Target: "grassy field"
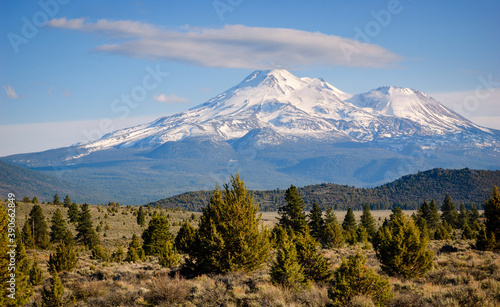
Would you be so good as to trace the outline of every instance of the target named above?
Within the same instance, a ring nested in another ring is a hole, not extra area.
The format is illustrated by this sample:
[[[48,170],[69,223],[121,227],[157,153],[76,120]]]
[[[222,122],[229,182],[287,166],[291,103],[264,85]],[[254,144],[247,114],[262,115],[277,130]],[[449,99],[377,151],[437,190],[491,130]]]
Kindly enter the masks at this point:
[[[169,269],[162,268],[155,257],[148,257],[147,261],[135,263],[121,262],[106,262],[90,259],[91,252],[81,247],[77,247],[79,262],[73,271],[60,273],[65,289],[66,306],[326,306],[329,301],[327,293],[329,285],[312,283],[310,287],[295,292],[273,285],[270,281],[269,271],[272,260],[260,269],[251,273],[232,273],[224,275],[204,275],[191,279],[186,279],[176,274],[180,267]],[[431,241],[428,248],[434,251],[434,268],[422,278],[407,280],[391,277],[390,282],[395,293],[394,297],[387,302],[387,306],[500,306],[500,258],[498,253],[477,251],[470,248],[471,241],[454,240],[452,241]],[[140,236],[143,229],[136,224],[135,207],[118,207],[115,213],[107,206],[91,206],[94,226],[103,225],[103,230],[99,234],[104,247],[110,252],[121,246],[125,249],[134,233]],[[341,259],[361,250],[368,260],[367,265],[382,275],[379,263],[372,248],[364,249],[360,246],[347,246],[340,249],[325,249],[321,252],[330,261],[332,270],[340,265]],[[170,216],[171,232],[176,234],[182,221],[194,219],[194,226],[200,214],[175,210],[156,209],[146,209],[146,225],[155,210]],[[51,250],[38,250],[28,249],[28,254],[38,260],[45,273],[45,286],[48,285],[47,263]],[[17,225],[21,228],[33,204],[19,203],[17,209]],[[61,206],[49,205],[42,205],[49,227],[52,214],[58,207],[66,216],[67,209]],[[276,222],[277,212],[263,212],[262,217],[262,224],[271,226]],[[360,296],[355,298],[353,306],[374,306],[369,297]],[[380,222],[389,215],[391,211],[372,211],[372,215]],[[32,303],[40,300],[42,286],[37,286]],[[346,212],[336,212],[338,219],[341,223]],[[361,211],[354,213],[359,220]],[[104,230],[106,223],[109,227]]]

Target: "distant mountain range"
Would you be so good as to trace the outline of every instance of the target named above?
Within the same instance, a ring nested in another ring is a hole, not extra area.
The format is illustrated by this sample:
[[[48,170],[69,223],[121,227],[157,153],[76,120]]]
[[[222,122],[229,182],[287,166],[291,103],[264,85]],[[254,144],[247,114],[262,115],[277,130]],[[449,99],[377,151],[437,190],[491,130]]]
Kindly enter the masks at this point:
[[[490,198],[494,186],[500,186],[500,171],[471,170],[471,169],[452,170],[436,169],[405,176],[392,182],[373,188],[357,188],[344,185],[326,184],[313,185],[298,188],[300,193],[306,204],[306,210],[310,210],[314,202],[318,203],[323,210],[330,206],[337,210],[345,210],[350,207],[356,210],[362,210],[366,203],[373,209],[391,209],[398,205],[404,209],[417,209],[425,200],[429,202],[434,198],[440,208],[445,195],[449,193],[458,210],[462,202],[469,208],[474,204],[480,209],[486,200]],[[209,203],[213,191],[197,191],[185,193],[153,202],[149,205],[170,208],[179,208],[194,211],[199,211]],[[269,190],[265,191],[251,191],[255,203],[259,204],[261,211],[275,211],[284,204],[284,196],[285,190]]]
[[[139,204],[191,190],[210,190],[218,183],[226,182],[229,174],[240,171],[249,187],[253,189],[285,188],[291,184],[301,186],[326,182],[354,185],[360,187],[372,187],[397,179],[404,175],[437,167],[453,169],[468,167],[476,169],[500,170],[500,131],[479,126],[448,109],[426,94],[413,89],[396,87],[382,87],[355,96],[344,92],[321,79],[299,78],[285,70],[255,71],[237,85],[210,100],[187,111],[158,119],[150,123],[116,131],[91,142],[39,153],[12,155],[3,160],[59,177],[91,191],[88,201],[115,201],[120,199],[127,204]],[[100,200],[94,199],[92,195],[99,195]]]

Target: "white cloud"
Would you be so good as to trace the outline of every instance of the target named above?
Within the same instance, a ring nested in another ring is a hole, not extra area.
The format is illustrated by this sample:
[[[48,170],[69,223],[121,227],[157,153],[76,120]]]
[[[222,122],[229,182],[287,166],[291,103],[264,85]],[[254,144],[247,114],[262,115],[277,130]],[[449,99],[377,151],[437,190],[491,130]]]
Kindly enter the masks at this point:
[[[429,95],[450,109],[479,125],[491,128],[500,129],[500,122],[498,113],[500,102],[500,88],[491,87],[478,92],[474,91],[463,91],[451,92],[433,93]]]
[[[152,25],[133,21],[112,21],[101,19],[94,23],[88,22],[83,18],[73,19],[60,18],[51,20],[48,25],[53,27],[71,29],[81,31],[102,33],[109,36],[128,38],[124,42],[113,44],[107,44],[96,47],[95,51],[112,53],[135,57],[162,59],[170,61],[184,62],[194,65],[209,67],[265,69],[280,67],[288,69],[305,66],[345,66],[368,67],[394,67],[404,58],[380,46],[372,44],[361,44],[355,40],[321,33],[281,28],[272,28],[250,27],[242,25],[227,25],[222,28],[215,29],[209,28],[188,28],[176,31],[172,30],[162,29]]]
[[[155,95],[154,94],[153,99],[158,102],[174,104],[181,103],[186,103],[190,101],[186,98],[177,96],[178,95],[173,94],[171,95],[161,94],[159,95]]]
[[[9,84],[7,87],[3,87],[6,92],[7,96],[12,99],[19,99],[19,97],[14,88],[12,88]]]

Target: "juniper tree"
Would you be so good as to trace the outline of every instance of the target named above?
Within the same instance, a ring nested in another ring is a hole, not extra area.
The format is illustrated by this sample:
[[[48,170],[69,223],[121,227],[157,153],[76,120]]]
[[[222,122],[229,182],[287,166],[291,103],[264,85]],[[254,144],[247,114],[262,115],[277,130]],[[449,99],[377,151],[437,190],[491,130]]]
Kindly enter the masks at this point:
[[[144,230],[142,234],[143,244],[143,248],[146,255],[159,255],[161,250],[165,247],[165,242],[173,240],[173,236],[170,232],[170,226],[167,217],[159,214],[155,214],[149,222],[148,227]]]
[[[68,208],[68,216],[70,220],[71,223],[76,223],[79,221],[80,217],[79,208],[77,204],[73,202]]]
[[[139,260],[145,261],[145,253],[140,242],[140,241],[139,237],[134,234],[133,233],[132,239],[127,252],[127,255],[124,261],[135,262]]]
[[[309,219],[309,227],[311,235],[317,240],[319,241],[321,239],[322,235],[322,231],[324,227],[324,221],[322,216],[323,214],[322,210],[316,202],[314,202],[312,208],[311,212],[310,212],[308,217]]]
[[[141,206],[138,211],[137,216],[137,224],[142,227],[144,227],[145,223],[145,213],[142,206]]]
[[[468,212],[469,221],[469,225],[473,225],[477,222],[480,215],[475,204],[473,204],[471,208]]]
[[[172,241],[168,240],[164,242],[164,245],[160,251],[159,256],[159,264],[163,267],[167,267],[167,268],[171,267],[175,265],[179,262],[180,258],[178,253]]]
[[[478,249],[487,250],[496,250],[500,248],[500,193],[498,187],[494,186],[492,194],[489,200],[485,202],[484,207],[485,224],[485,228],[478,237],[479,246],[476,242]],[[479,242],[485,240],[485,242]]]
[[[291,185],[289,189],[286,190],[285,195],[285,204],[279,208],[278,212],[280,216],[279,221],[279,225],[287,229],[291,229],[297,232],[303,232],[307,230],[307,226],[306,216],[304,212],[305,203],[300,195],[298,190],[295,186]]]
[[[61,307],[65,305],[62,298],[64,293],[64,288],[62,284],[61,280],[56,269],[51,268],[51,272],[52,276],[50,280],[50,285],[48,288],[44,288],[42,292],[42,306],[49,307]]]
[[[318,242],[307,232],[301,232],[295,233],[294,240],[296,246],[298,259],[300,263],[304,269],[304,274],[308,279],[313,280],[317,282],[322,282],[326,281],[330,278],[331,274],[329,267],[329,263],[324,257],[321,253],[319,249]]]
[[[333,274],[331,286],[328,290],[328,295],[335,305],[342,306],[347,305],[355,296],[362,295],[370,297],[373,303],[379,306],[383,306],[384,302],[393,296],[392,290],[388,279],[380,276],[371,269],[366,266],[366,259],[359,251],[355,254],[350,256],[347,260],[343,259],[340,266]]]
[[[37,204],[38,202],[38,200],[36,196],[34,197],[33,198],[31,202],[34,204]]]
[[[28,217],[26,217],[25,222],[22,229],[21,233],[21,237],[26,247],[32,247],[34,248],[33,244],[32,225],[31,225],[29,220]]]
[[[19,233],[16,227],[16,244],[15,253],[16,263],[15,267],[16,291],[15,299],[7,301],[9,306],[23,306],[28,303],[30,299],[34,292],[33,287],[29,282],[30,262],[26,252],[24,244]]]
[[[364,207],[363,214],[362,212],[361,218],[360,225],[364,227],[368,235],[368,240],[372,242],[372,239],[375,235],[377,230],[376,227],[375,221],[370,211],[369,205],[367,203]],[[360,241],[359,239],[357,240],[361,242],[362,240]]]
[[[29,279],[30,283],[34,286],[37,286],[42,284],[44,279],[44,275],[43,271],[40,267],[38,261],[39,260],[35,258],[37,257],[33,257],[32,264],[32,265],[29,272]]]
[[[467,223],[468,225],[468,213],[463,203],[461,203],[460,208],[457,219],[457,224],[458,228],[463,229],[463,228]]]
[[[49,243],[49,240],[46,220],[41,207],[39,204],[35,204],[30,212],[28,221],[30,226],[31,225],[34,230],[32,233],[34,234],[34,241],[35,246],[43,249],[47,247]]]
[[[458,218],[457,211],[455,205],[452,201],[451,196],[447,193],[443,202],[443,204],[441,208],[442,213],[441,218],[443,222],[447,222],[449,224],[453,227],[456,227],[458,222]]]
[[[428,226],[431,230],[435,229],[439,226],[440,222],[440,216],[438,208],[436,203],[434,199],[432,199],[430,204],[428,213],[425,217]]]
[[[96,246],[100,244],[99,239],[97,235],[93,226],[89,205],[85,203],[85,204],[81,205],[81,211],[79,220],[78,224],[76,228],[77,232],[76,238],[76,242],[84,244],[87,248],[91,249]]]
[[[389,221],[379,229],[373,243],[377,258],[381,263],[381,267],[383,271],[392,276],[398,276],[406,278],[420,277],[432,268],[433,251],[427,250],[428,238],[421,236],[420,232],[414,223],[413,219],[410,219],[397,211],[392,211],[394,212]]]
[[[343,234],[343,230],[338,222],[335,214],[332,207],[328,207],[325,217],[325,225],[323,231],[323,241],[326,248],[341,248],[344,246],[345,242]]]
[[[188,222],[190,221],[185,221],[179,230],[175,239],[175,246],[176,248],[179,252],[188,254],[191,248],[197,248],[194,246],[195,236],[195,230],[193,226]]]
[[[251,271],[259,267],[267,261],[271,245],[269,238],[269,231],[265,228],[261,229],[260,224],[261,216],[258,212],[258,206],[254,205],[252,197],[248,194],[244,183],[239,174],[231,176],[230,184],[225,184],[222,192],[218,186],[212,196],[208,205],[202,209],[202,214],[200,218],[199,227],[196,232],[195,248],[190,250],[190,262],[199,273],[223,273],[231,271]]]
[[[71,244],[66,245],[64,242],[61,242],[57,245],[55,253],[50,254],[48,263],[49,267],[53,267],[57,272],[66,271],[70,271],[76,267],[77,261],[76,255],[74,250],[74,246]]]
[[[270,275],[271,275],[271,280],[274,285],[279,285],[291,289],[298,289],[303,287],[308,283],[304,275],[304,269],[299,263],[296,247],[292,237],[291,239],[285,230],[278,246],[278,252],[276,260],[272,264]]]
[[[61,242],[66,242],[64,243],[74,245],[74,240],[73,236],[71,232],[68,228],[60,210],[58,208],[53,215],[51,220],[51,224],[50,241],[54,244]]]

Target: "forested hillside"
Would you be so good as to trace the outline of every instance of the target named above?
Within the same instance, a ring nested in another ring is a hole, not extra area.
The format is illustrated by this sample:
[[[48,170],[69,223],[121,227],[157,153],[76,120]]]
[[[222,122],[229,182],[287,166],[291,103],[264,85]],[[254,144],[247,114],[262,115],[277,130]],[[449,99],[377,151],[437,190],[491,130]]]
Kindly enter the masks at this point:
[[[439,202],[443,200],[446,193],[449,193],[455,203],[464,203],[468,207],[474,204],[481,209],[484,202],[490,195],[493,186],[500,186],[500,171],[478,170],[467,169],[451,170],[435,168],[431,170],[405,176],[395,181],[373,188],[357,188],[349,186],[329,183],[307,186],[298,189],[306,204],[306,209],[310,210],[313,202],[318,203],[323,210],[330,206],[337,210],[346,210],[349,206],[356,210],[361,210],[365,204],[369,204],[372,209],[388,209],[397,205],[404,209],[416,209],[425,200],[434,199]],[[180,208],[194,211],[198,211],[208,203],[213,191],[198,191],[184,193],[176,196],[163,199],[149,204],[170,208]],[[259,204],[262,211],[274,211],[284,204],[284,190],[268,190],[266,191],[252,191],[253,199]]]

